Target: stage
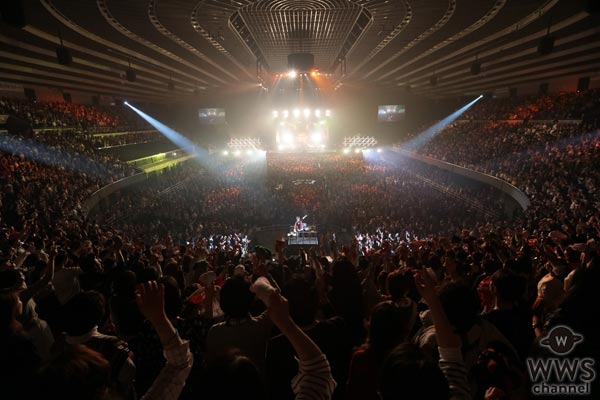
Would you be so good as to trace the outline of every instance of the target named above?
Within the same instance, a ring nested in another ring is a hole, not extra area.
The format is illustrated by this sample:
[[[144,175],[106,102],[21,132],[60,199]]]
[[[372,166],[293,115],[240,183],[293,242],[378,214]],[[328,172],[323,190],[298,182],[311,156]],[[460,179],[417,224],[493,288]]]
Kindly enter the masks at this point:
[[[292,235],[288,236],[288,246],[296,245],[318,246],[318,236],[316,231],[299,231]]]

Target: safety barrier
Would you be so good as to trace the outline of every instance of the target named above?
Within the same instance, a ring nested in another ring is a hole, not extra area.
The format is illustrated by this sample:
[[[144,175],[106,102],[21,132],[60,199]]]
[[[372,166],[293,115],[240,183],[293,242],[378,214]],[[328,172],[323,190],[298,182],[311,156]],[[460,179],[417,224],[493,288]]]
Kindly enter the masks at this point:
[[[530,206],[531,202],[525,193],[513,185],[494,176],[479,172],[454,164],[405,150],[399,147],[394,147],[393,150],[405,156],[448,171],[483,183],[494,187],[500,190],[515,200],[524,211]]]

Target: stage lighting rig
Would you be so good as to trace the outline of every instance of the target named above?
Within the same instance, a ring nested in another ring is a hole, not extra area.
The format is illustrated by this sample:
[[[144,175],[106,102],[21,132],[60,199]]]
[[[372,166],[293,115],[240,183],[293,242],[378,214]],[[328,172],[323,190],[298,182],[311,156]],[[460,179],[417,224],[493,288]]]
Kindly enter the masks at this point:
[[[226,145],[231,149],[236,151],[242,150],[246,150],[251,152],[254,149],[259,149],[261,146],[261,138],[243,137],[232,137]],[[234,154],[235,156],[235,151]]]
[[[351,137],[345,137],[343,143],[343,147],[348,148],[367,148],[376,146],[378,142],[374,137],[370,136],[355,136]]]

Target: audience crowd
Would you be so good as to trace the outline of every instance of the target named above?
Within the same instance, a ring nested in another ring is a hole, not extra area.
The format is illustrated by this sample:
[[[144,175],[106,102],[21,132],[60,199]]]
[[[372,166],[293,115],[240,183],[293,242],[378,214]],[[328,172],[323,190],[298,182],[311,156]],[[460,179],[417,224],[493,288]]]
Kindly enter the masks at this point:
[[[599,110],[600,90],[596,89],[574,93],[568,92],[563,92],[555,94],[519,96],[513,96],[501,98],[486,96],[463,114],[460,119],[477,120],[589,120],[597,120]]]
[[[565,324],[583,337],[569,357],[598,357],[597,304],[592,296],[599,281],[598,132],[588,125],[479,123],[468,121],[450,126],[417,151],[505,178],[528,193],[533,205],[521,213],[496,191],[412,161],[392,151],[362,155],[269,157],[261,160],[228,160],[192,161],[150,178],[143,184],[117,193],[92,217],[83,213],[82,202],[101,186],[135,172],[127,166],[99,155],[78,136],[0,137],[0,367],[1,398],[129,399],[222,399],[400,399],[404,398],[517,399],[532,397],[526,359],[549,354],[542,340],[552,327]],[[319,246],[309,249],[288,248],[282,239],[270,249],[251,242],[255,228],[267,224],[292,223],[296,214],[325,227]],[[343,228],[354,233],[346,244],[339,240]],[[562,116],[564,100],[552,113]],[[491,106],[488,120],[498,113]],[[594,380],[591,393],[599,390]]]
[[[63,128],[84,131],[88,133],[100,132],[130,131],[148,129],[149,125],[138,117],[133,111],[120,105],[110,106],[95,106],[78,104],[67,102],[58,102],[32,101],[25,99],[20,99],[1,97],[0,102],[0,114],[11,115],[28,122],[31,128]]]

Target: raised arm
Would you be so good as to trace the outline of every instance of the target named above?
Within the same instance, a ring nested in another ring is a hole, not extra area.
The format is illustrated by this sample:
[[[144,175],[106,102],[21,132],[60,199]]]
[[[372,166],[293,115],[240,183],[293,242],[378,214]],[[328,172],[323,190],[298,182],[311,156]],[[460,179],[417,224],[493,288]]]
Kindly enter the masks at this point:
[[[289,306],[287,300],[278,293],[273,293],[270,298],[268,313],[273,322],[287,338],[290,342],[296,353],[299,360],[299,372],[292,381],[292,388],[297,400],[304,399],[330,399],[335,388],[336,384],[331,374],[331,370],[328,360],[316,344],[294,323],[289,314]]]
[[[193,357],[189,349],[189,343],[181,339],[177,331],[166,316],[164,309],[164,287],[155,281],[139,285],[136,296],[136,301],[141,312],[151,323],[156,331],[163,346],[166,363],[150,388],[142,398],[144,400],[162,399],[173,400],[178,399],[187,378],[191,370],[193,362]]]
[[[449,385],[452,398],[470,399],[471,395],[470,386],[468,382],[468,371],[464,363],[461,350],[461,341],[448,320],[438,296],[435,291],[435,283],[429,274],[424,270],[420,270],[415,275],[415,281],[418,291],[429,307],[435,327],[440,357],[439,365],[447,380]]]

